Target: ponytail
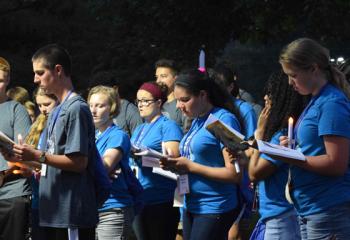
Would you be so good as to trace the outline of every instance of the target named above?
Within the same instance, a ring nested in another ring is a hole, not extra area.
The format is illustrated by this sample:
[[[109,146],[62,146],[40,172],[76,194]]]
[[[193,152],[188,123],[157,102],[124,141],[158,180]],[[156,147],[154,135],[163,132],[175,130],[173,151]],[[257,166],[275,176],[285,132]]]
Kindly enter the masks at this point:
[[[348,99],[350,99],[350,85],[347,81],[344,74],[336,67],[332,65],[329,66],[330,74],[330,82],[344,92]]]

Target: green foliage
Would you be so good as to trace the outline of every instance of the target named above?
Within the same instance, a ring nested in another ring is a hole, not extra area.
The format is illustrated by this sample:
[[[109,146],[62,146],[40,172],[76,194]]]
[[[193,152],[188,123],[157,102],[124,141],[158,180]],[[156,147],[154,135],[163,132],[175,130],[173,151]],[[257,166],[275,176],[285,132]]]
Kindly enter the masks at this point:
[[[156,0],[49,0],[2,0],[0,4],[0,23],[2,28],[0,32],[0,55],[7,57],[13,65],[13,84],[33,89],[30,56],[39,47],[47,43],[56,42],[65,46],[72,54],[74,65],[74,80],[77,88],[85,89],[91,74],[100,70],[113,70],[123,83],[125,97],[133,100],[135,91],[141,82],[154,79],[153,63],[162,57],[175,59],[183,67],[197,67],[199,48],[204,44],[206,48],[207,66],[213,66],[224,52],[227,42],[234,41],[264,49],[271,58],[271,64],[264,59],[254,58],[247,53],[246,57],[251,59],[241,66],[242,69],[249,68],[253,58],[258,63],[274,66],[276,48],[300,36],[309,36],[328,44],[335,44],[339,46],[349,40],[350,31],[345,25],[349,20],[350,1],[346,0],[329,1],[325,0],[284,1],[272,0],[223,0],[219,1],[205,0],[200,1],[170,0],[166,1]]]

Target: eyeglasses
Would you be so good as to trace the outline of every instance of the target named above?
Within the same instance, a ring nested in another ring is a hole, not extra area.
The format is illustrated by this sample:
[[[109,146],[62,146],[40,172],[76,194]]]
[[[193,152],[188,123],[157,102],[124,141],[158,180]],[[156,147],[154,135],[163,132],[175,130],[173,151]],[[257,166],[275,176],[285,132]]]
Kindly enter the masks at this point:
[[[135,103],[137,106],[139,105],[147,107],[156,101],[157,100],[151,99],[137,99],[136,98]]]

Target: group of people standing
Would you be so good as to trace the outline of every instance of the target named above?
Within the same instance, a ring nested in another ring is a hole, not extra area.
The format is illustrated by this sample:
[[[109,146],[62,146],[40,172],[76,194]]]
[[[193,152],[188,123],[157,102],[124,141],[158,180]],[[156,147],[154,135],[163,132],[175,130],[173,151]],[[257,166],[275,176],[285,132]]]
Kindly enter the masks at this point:
[[[278,58],[282,68],[270,76],[264,90],[265,105],[258,117],[250,104],[237,98],[239,89],[232,70],[221,64],[208,73],[194,69],[178,72],[172,60],[161,59],[155,65],[156,81],[145,82],[137,90],[135,105],[119,97],[117,85],[105,74],[99,75],[90,83],[87,101],[74,91],[71,75],[71,61],[68,52],[60,46],[52,44],[39,49],[32,57],[34,82],[40,86],[33,96],[41,112],[32,125],[25,107],[9,98],[5,93],[10,79],[10,64],[0,57],[0,112],[4,114],[0,122],[0,130],[16,142],[11,150],[1,147],[0,162],[0,237],[7,239],[24,239],[28,234],[28,223],[31,222],[31,239],[131,239],[132,234],[138,239],[175,239],[180,220],[183,228],[183,239],[290,239],[348,239],[350,235],[350,195],[349,150],[350,128],[350,87],[343,73],[330,63],[328,50],[312,39],[303,38],[294,41],[285,47]],[[206,121],[212,115],[244,136],[253,145],[260,140],[295,148],[306,156],[306,162],[261,153],[252,147],[244,151],[227,147],[206,129]],[[96,175],[93,170],[100,159],[111,184],[110,193],[101,206],[96,199]],[[253,201],[258,202],[259,219],[253,233],[244,234],[246,227],[238,222],[250,221],[248,213],[241,218],[243,205],[249,211]],[[133,168],[143,189],[141,196],[143,208],[137,208],[128,173]],[[158,160],[137,156],[136,149],[154,149],[166,156]],[[153,168],[161,168],[176,174],[176,181],[155,172]],[[293,139],[287,137],[288,117],[295,119]],[[183,208],[174,207],[174,198],[183,196]],[[96,148],[101,158],[96,158]]]

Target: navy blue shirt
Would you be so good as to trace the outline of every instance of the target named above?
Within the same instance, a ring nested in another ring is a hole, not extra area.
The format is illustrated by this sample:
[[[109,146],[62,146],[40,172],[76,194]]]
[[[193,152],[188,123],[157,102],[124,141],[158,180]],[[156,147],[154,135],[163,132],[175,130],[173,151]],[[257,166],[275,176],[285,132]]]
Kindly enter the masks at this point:
[[[40,180],[39,191],[40,226],[62,228],[79,228],[94,227],[97,222],[97,207],[93,176],[87,169],[81,172],[68,171],[48,166],[46,176],[42,176]],[[88,106],[81,96],[73,96],[62,103],[57,119],[53,119],[54,114],[59,106],[54,109],[50,114],[48,121],[48,133],[46,149],[49,154],[66,155],[78,153],[88,157],[88,165],[95,161],[92,149],[95,143],[95,131],[91,113]]]

